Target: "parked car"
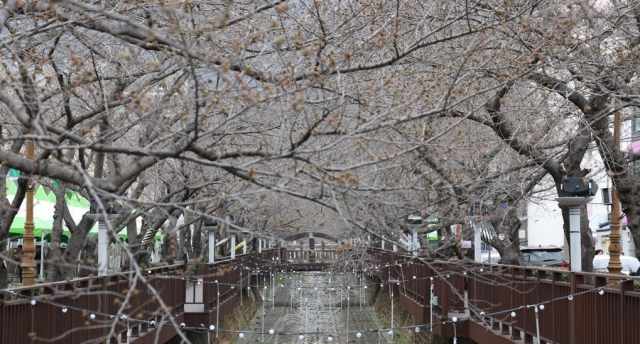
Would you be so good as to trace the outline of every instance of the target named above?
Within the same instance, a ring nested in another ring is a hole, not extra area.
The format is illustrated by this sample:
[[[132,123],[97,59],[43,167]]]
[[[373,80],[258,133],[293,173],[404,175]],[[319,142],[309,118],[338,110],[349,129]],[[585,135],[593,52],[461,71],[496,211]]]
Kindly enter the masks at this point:
[[[521,251],[525,264],[533,266],[552,267],[569,268],[569,263],[565,258],[564,252],[562,248],[555,246],[527,246],[521,247]]]
[[[621,255],[620,259],[622,266],[622,273],[628,275],[636,275],[640,267],[640,261],[636,258],[631,256],[627,256]],[[610,257],[609,255],[596,255],[593,261],[594,271],[599,272],[608,272],[608,269],[607,269]]]

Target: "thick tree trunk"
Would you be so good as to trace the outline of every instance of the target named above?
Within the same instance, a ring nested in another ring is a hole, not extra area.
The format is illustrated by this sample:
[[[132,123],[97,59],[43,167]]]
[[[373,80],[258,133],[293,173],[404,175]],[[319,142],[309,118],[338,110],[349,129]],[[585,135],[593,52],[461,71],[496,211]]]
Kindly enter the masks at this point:
[[[492,239],[490,244],[500,253],[502,264],[517,265],[525,265],[520,252],[519,230],[521,222],[517,215],[517,206],[512,205],[503,210],[502,207],[496,207],[491,215],[491,220],[496,233]]]
[[[65,200],[65,189],[64,184],[58,183],[59,186],[53,190],[56,197],[56,202],[53,216],[54,218],[51,236],[51,244],[46,258],[47,262],[47,268],[46,281],[58,281],[63,280],[63,276],[59,273],[62,271],[58,268],[62,265],[62,259],[61,240],[63,232],[63,224],[66,198]]]

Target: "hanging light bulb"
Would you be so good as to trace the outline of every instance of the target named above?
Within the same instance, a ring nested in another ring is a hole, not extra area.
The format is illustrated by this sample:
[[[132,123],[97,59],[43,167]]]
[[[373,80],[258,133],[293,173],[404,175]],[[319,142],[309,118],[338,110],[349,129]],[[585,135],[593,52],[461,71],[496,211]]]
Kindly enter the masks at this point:
[[[356,336],[357,338],[361,338],[362,336],[361,332],[357,332]]]
[[[67,307],[63,307],[62,310],[63,313],[67,313],[68,309]]]
[[[302,340],[304,339],[304,335],[300,334],[302,335],[299,335],[299,339]]]
[[[544,310],[545,308],[544,304],[541,304],[539,307],[540,310]]]
[[[513,311],[510,313],[511,317],[516,317],[516,315],[515,311]]]
[[[90,313],[90,319],[95,319],[96,317],[96,315],[92,313],[91,315]]]
[[[573,294],[572,296],[571,294],[567,296],[567,299],[570,301],[574,300],[573,299]]]
[[[34,299],[33,298],[30,302],[32,306],[35,306],[36,304],[36,300]]]
[[[214,331],[215,330],[215,326],[214,325],[210,325],[209,328],[210,331]]]
[[[328,342],[332,342],[333,341],[333,337],[331,336],[330,335],[327,339]]]
[[[239,338],[244,338],[244,333],[239,333]]]
[[[274,329],[270,329],[269,332],[269,334],[273,335],[275,333]]]
[[[601,288],[598,292],[598,294],[602,296],[603,294],[604,296],[604,290],[602,289]]]
[[[415,327],[415,332],[418,333],[420,332],[420,328],[419,327]]]

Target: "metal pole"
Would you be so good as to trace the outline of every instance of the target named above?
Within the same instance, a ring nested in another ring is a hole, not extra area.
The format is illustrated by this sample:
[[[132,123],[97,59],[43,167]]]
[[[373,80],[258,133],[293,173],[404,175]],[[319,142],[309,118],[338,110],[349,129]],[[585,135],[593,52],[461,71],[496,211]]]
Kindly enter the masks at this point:
[[[210,263],[214,263],[215,259],[215,235],[214,231],[210,229],[208,232],[209,245],[208,249],[209,257],[208,262]]]
[[[434,287],[433,282],[430,282],[430,322],[429,320],[430,327],[430,331],[433,332],[433,307],[434,291]]]
[[[40,279],[44,279],[44,271],[45,267],[44,262],[45,255],[44,246],[44,235],[45,231],[43,228],[41,231],[41,240],[40,251],[41,249],[40,256],[40,266],[39,277]]]
[[[348,305],[347,316],[346,335],[346,343],[350,342],[349,341],[349,331],[350,313],[350,300],[349,291],[347,291],[347,301]]]
[[[418,252],[417,244],[418,240],[417,235],[417,230],[418,229],[414,228],[412,230],[412,248],[413,256],[417,258]]]
[[[359,297],[360,295],[359,302],[360,310],[362,310],[362,306],[363,292],[363,282],[362,273],[361,271],[360,286],[360,290]]]
[[[481,243],[481,226],[476,226],[474,221],[473,230],[474,228],[474,261],[477,262],[482,262]]]
[[[571,205],[569,210],[570,220],[570,245],[571,267],[571,272],[578,272],[582,271],[581,258],[581,245],[580,222],[580,205]]]
[[[231,259],[235,259],[236,243],[236,237],[234,232],[231,237]]]
[[[98,262],[99,260],[98,275],[101,276],[106,276],[108,269],[108,249],[109,243],[108,239],[106,219],[101,214],[98,222],[99,226],[98,239]]]
[[[218,338],[219,334],[219,320],[220,302],[220,298],[219,285],[217,280],[215,281],[216,285],[217,299],[216,305],[217,303],[216,312],[216,338]]]
[[[264,335],[265,317],[265,296],[263,292],[262,299],[262,329],[261,340],[264,344]]]
[[[272,282],[272,309],[275,309],[275,291],[276,293],[275,277],[277,272],[273,272],[271,276]]]
[[[241,267],[240,274],[240,304],[242,307],[243,301],[243,276],[242,269]]]
[[[536,305],[535,307],[534,305],[535,315],[537,339],[537,343],[540,344],[541,344],[540,331],[539,327],[539,323],[538,306]]]

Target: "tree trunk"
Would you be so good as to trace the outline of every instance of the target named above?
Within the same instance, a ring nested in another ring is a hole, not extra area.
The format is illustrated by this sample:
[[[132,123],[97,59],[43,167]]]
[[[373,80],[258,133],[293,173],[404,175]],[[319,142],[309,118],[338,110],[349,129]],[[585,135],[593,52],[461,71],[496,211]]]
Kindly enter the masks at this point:
[[[496,234],[492,239],[490,244],[500,253],[502,264],[517,265],[525,265],[520,252],[519,231],[521,223],[517,215],[517,206],[511,205],[504,209],[496,206],[491,215],[491,221],[495,230]]]
[[[58,187],[53,189],[53,191],[56,197],[56,202],[53,217],[53,226],[50,240],[51,244],[46,258],[47,262],[47,269],[46,280],[51,282],[55,281],[59,281],[64,279],[59,268],[63,264],[62,259],[61,240],[63,232],[63,225],[65,205],[66,200],[65,197],[65,193],[66,189],[62,183],[58,183]]]

